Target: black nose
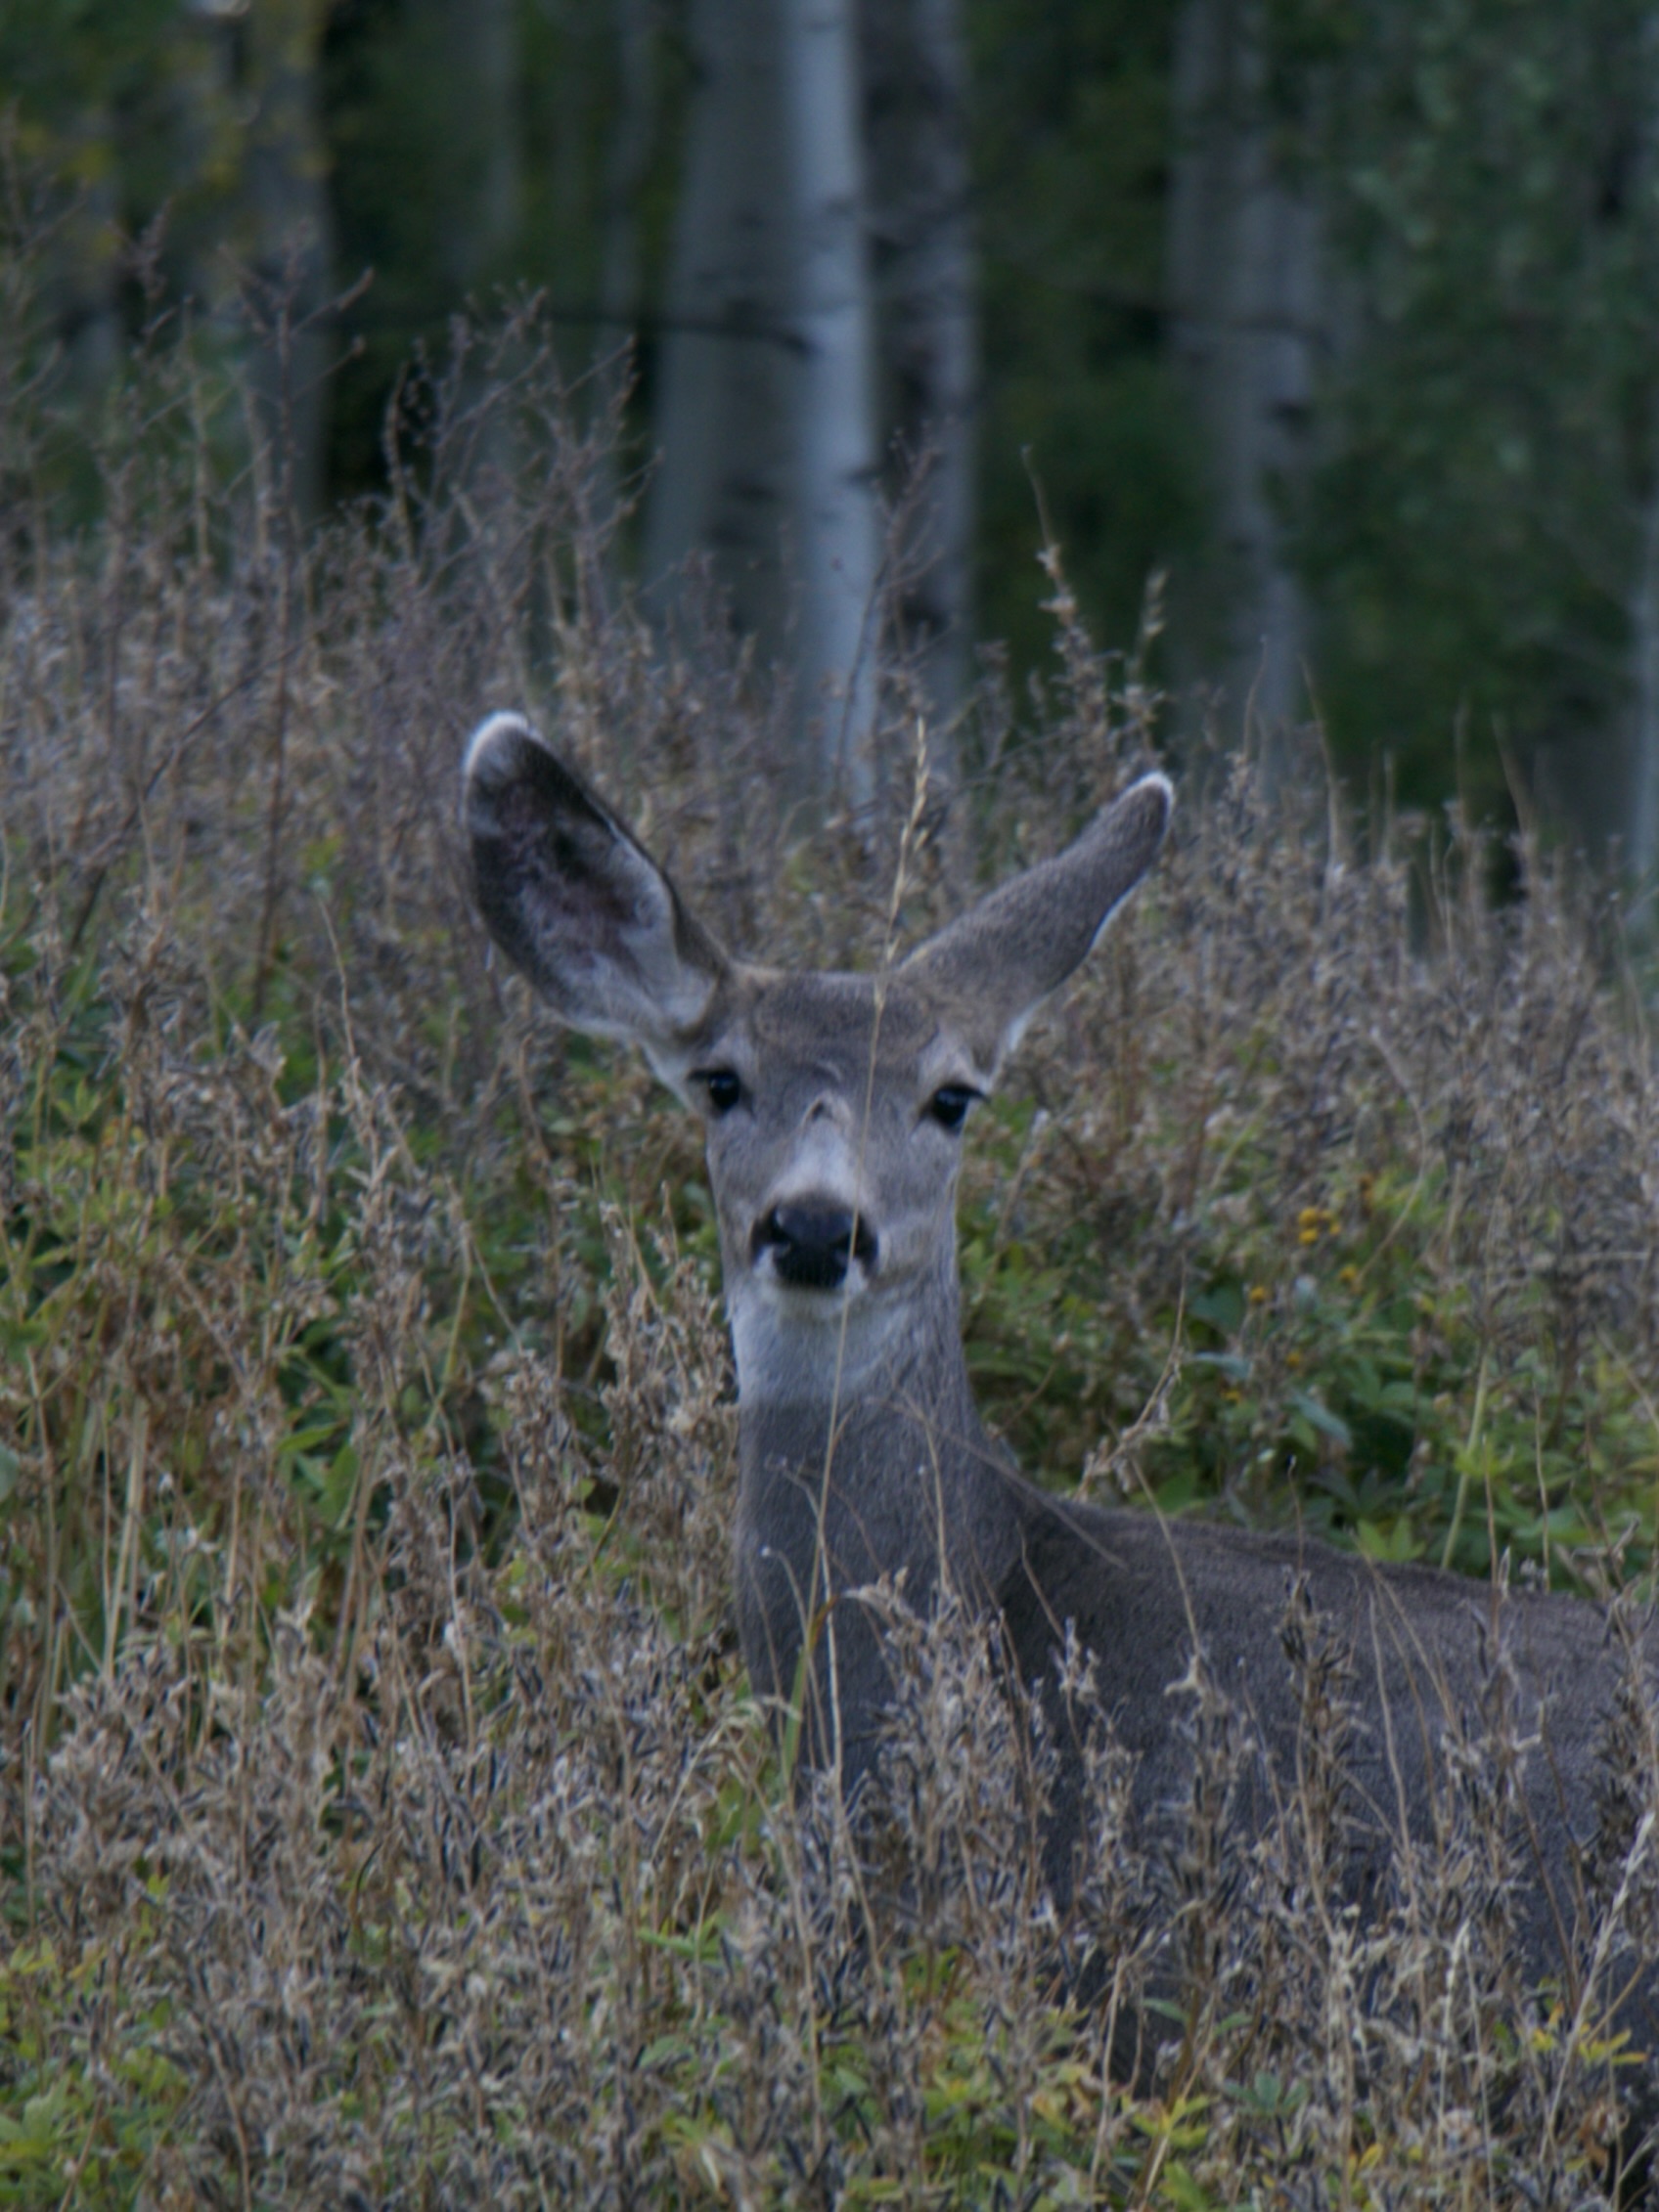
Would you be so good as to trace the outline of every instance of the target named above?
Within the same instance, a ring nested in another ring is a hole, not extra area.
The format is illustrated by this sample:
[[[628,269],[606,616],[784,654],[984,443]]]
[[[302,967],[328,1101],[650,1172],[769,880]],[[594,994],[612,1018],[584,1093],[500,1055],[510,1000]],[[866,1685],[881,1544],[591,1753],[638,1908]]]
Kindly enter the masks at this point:
[[[796,1287],[832,1290],[842,1285],[851,1260],[857,1258],[868,1269],[874,1264],[877,1239],[863,1221],[843,1208],[808,1202],[776,1206],[755,1227],[751,1241],[754,1258],[771,1249],[776,1272],[783,1281]]]

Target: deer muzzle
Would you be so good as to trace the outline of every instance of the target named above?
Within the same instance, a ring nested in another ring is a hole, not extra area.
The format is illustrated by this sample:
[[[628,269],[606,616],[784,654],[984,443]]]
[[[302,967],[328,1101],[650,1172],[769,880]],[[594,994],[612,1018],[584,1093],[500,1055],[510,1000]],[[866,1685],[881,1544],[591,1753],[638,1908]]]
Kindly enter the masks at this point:
[[[769,1253],[775,1278],[791,1287],[827,1291],[841,1289],[855,1259],[869,1275],[874,1268],[878,1240],[863,1219],[840,1205],[808,1199],[775,1205],[756,1224],[751,1234],[751,1257],[758,1266]]]

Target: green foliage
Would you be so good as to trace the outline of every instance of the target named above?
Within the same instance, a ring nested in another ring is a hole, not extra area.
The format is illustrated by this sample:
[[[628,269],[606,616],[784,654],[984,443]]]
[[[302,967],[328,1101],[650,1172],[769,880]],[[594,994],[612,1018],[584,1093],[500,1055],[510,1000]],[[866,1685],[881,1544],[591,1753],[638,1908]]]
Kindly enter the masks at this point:
[[[143,206],[147,218],[182,181],[170,136],[172,111],[212,34],[206,23],[193,26],[172,0],[4,0],[0,7],[0,79],[17,108],[20,155],[86,188],[114,185],[121,213]]]
[[[1408,10],[1361,5],[1276,10],[1287,128],[1329,206],[1340,275],[1354,297],[1326,387],[1331,420],[1301,524],[1302,564],[1322,619],[1321,696],[1338,743],[1356,762],[1389,754],[1413,801],[1445,793],[1453,730],[1467,731],[1458,778],[1465,797],[1486,811],[1503,791],[1495,735],[1520,763],[1540,765],[1546,794],[1602,834],[1619,826],[1616,733],[1630,684],[1631,612],[1642,519],[1654,484],[1654,360],[1659,332],[1658,182],[1646,148],[1655,88],[1650,14],[1634,0],[1601,0],[1566,11],[1547,0],[1454,0]]]
[[[0,2046],[10,2054],[0,2094],[0,2202],[19,2207],[58,2206],[68,2196],[93,2212],[141,2200],[147,2178],[165,2168],[175,2116],[186,2100],[189,2083],[166,2053],[167,2007],[135,2013],[120,2002],[122,1955],[155,1940],[156,1914],[140,1909],[121,1942],[94,1939],[80,1950],[36,1936],[10,1945],[0,1963]],[[96,2041],[98,2064],[87,2063]]]
[[[177,6],[170,0],[0,0],[0,75],[13,124],[7,158],[17,164],[10,184],[47,185],[59,203],[50,271],[52,306],[84,401],[95,403],[100,382],[117,374],[124,340],[138,329],[146,311],[137,243],[149,237],[144,257],[162,268],[169,289],[203,312],[217,309],[234,287],[223,256],[247,256],[250,234],[248,167],[258,143],[257,107],[266,90],[241,11]],[[259,0],[268,18],[287,0]]]
[[[683,98],[684,61],[666,25],[650,28],[645,147],[625,208],[612,208],[615,136],[642,120],[622,115],[621,22],[615,9],[558,10],[520,5],[506,11],[512,81],[497,87],[481,71],[477,31],[464,11],[386,0],[352,0],[332,10],[320,60],[338,264],[342,271],[372,270],[373,282],[346,321],[353,348],[336,379],[331,420],[331,479],[337,492],[358,492],[382,482],[382,424],[387,405],[417,348],[442,354],[454,316],[486,311],[501,294],[539,293],[554,326],[565,372],[574,380],[629,339],[628,328],[604,323],[601,310],[607,223],[619,214],[635,229],[641,300],[651,296],[666,248],[674,193],[675,124]]]
[[[1619,827],[1640,547],[1654,490],[1659,272],[1650,133],[1655,57],[1641,0],[1436,0],[1405,10],[1372,0],[1276,0],[1267,10],[1266,132],[1325,217],[1332,307],[1311,478],[1279,487],[1318,633],[1316,686],[1337,753],[1362,774],[1383,759],[1412,805],[1459,793],[1479,817],[1509,814],[1504,755],[1596,840]],[[628,86],[620,8],[505,7],[506,90],[464,10],[408,0],[260,0],[251,12],[141,0],[0,0],[0,79],[12,117],[13,202],[31,206],[39,274],[26,317],[9,300],[0,381],[10,387],[55,357],[56,434],[25,470],[15,438],[0,465],[34,497],[63,493],[84,522],[102,495],[86,447],[129,383],[123,353],[160,297],[188,299],[242,380],[258,353],[241,295],[265,237],[259,169],[284,102],[314,106],[336,281],[373,280],[328,331],[329,482],[337,496],[384,489],[386,410],[417,348],[437,359],[456,314],[521,288],[546,292],[565,375],[578,378],[623,332],[601,319],[607,259],[629,230],[642,376],[630,428],[646,448],[656,359],[651,321],[673,224],[689,70],[683,13],[649,11],[647,85]],[[1132,641],[1149,576],[1197,563],[1206,544],[1204,464],[1163,356],[1174,3],[966,0],[983,377],[976,575],[981,636],[1005,642],[1017,680],[1048,669],[1039,498],[1091,621],[1117,645]],[[220,480],[249,459],[233,377],[213,396]]]
[[[1030,1109],[997,1109],[997,1128],[979,1135],[993,1180],[971,1191],[961,1229],[967,1344],[978,1398],[1026,1465],[1054,1472],[1102,1467],[1099,1438],[1155,1407],[1155,1420],[1135,1460],[1135,1479],[1169,1513],[1215,1501],[1253,1526],[1289,1520],[1380,1560],[1425,1559],[1484,1577],[1503,1556],[1577,1587],[1576,1558],[1615,1542],[1645,1561],[1655,1538],[1654,1413],[1628,1353],[1605,1340],[1576,1354],[1546,1278],[1522,1294],[1524,1343],[1501,1351],[1477,1291],[1448,1249],[1455,1198],[1443,1173],[1339,1164],[1321,1200],[1277,1213],[1262,1201],[1264,1155],[1236,1139],[1186,1250],[1174,1305],[1137,1308],[1134,1327],[1101,1289],[1102,1218],[1079,1208],[1051,1217],[1042,1167],[1033,1170]],[[1157,1236],[1154,1219],[1115,1208],[1105,1233],[1115,1241]]]
[[[443,1448],[479,1323],[442,1265],[400,1293],[375,1271],[433,1248],[431,1229],[398,1223],[401,1139],[388,1156],[383,1105],[315,1063],[292,1091],[234,1028],[187,995],[157,1014],[151,997],[177,988],[176,948],[139,926],[131,969],[114,979],[85,959],[63,968],[50,944],[14,934],[0,952],[10,976],[9,1007],[33,1052],[14,1132],[0,1292],[0,1339],[9,1353],[0,1403],[13,1472],[0,1563],[0,1617],[47,1631],[38,1661],[58,1688],[100,1661],[106,1668],[142,1613],[187,1640],[205,1635],[219,1664],[251,1634],[256,1649],[278,1614],[314,1605],[333,1615],[363,1573],[365,1544],[384,1520],[384,1461],[394,1436],[425,1460]],[[249,1517],[259,1524],[247,1615],[233,1621],[210,1603],[220,1558],[249,1543]],[[63,1599],[63,1615],[41,1622],[27,1594],[41,1573]],[[0,1698],[18,1696],[16,1644],[0,1642]],[[513,1256],[487,1252],[491,1271],[514,1283]],[[24,1455],[48,1487],[17,1479]],[[40,1713],[42,1743],[52,1738],[51,1706]]]
[[[1037,556],[1046,540],[1039,498],[1090,623],[1113,641],[1133,641],[1149,574],[1191,548],[1202,526],[1188,422],[1162,359],[1164,205],[1169,150],[1169,61],[1175,7],[1078,4],[1034,10],[1017,0],[973,0],[965,12],[976,86],[974,143],[986,403],[978,437],[982,507],[978,567],[984,634],[1008,641],[1018,672],[1046,668],[1053,648]]]
[[[31,588],[0,607],[0,2200],[26,2204],[650,2201],[1170,2205],[1464,2200],[1537,2181],[1591,2202],[1622,2051],[1599,2020],[1515,1999],[1489,1875],[1498,1793],[1475,1788],[1407,1924],[1357,1931],[1292,1829],[1249,1866],[1191,1857],[1178,1913],[1143,1886],[1123,1759],[1092,1761],[1085,1893],[1060,1926],[1029,1842],[1043,1761],[971,1621],[893,1615],[900,1710],[864,1860],[754,1708],[729,1628],[736,1413],[695,1128],[625,1055],[559,1038],[484,959],[452,821],[457,741],[475,705],[522,696],[629,806],[701,912],[778,960],[879,957],[908,795],[870,833],[785,846],[775,810],[777,728],[711,634],[666,651],[596,578],[586,443],[527,405],[500,540],[472,534],[452,454],[426,453],[407,503],[292,545],[244,482],[198,556],[194,455],[166,412],[113,452],[129,527],[42,548]],[[1372,1552],[1618,1575],[1642,1565],[1653,1528],[1652,1069],[1586,916],[1531,853],[1512,912],[1488,911],[1479,845],[1359,865],[1264,808],[1244,771],[1196,796],[1148,892],[1023,1049],[965,1152],[961,1226],[969,1348],[982,1397],[1034,1474],[1267,1523],[1296,1515]],[[1012,855],[1047,850],[1146,741],[1147,699],[1114,691],[1080,629],[1064,627],[1060,721],[998,765],[967,860],[913,846],[903,907],[921,931]],[[1167,2050],[1138,2077],[1116,2069],[1100,1974]],[[1170,1926],[1201,1972],[1171,1998],[1158,1940]],[[496,562],[501,542],[550,587],[542,599]],[[1240,1783],[1220,1731],[1206,1787]]]

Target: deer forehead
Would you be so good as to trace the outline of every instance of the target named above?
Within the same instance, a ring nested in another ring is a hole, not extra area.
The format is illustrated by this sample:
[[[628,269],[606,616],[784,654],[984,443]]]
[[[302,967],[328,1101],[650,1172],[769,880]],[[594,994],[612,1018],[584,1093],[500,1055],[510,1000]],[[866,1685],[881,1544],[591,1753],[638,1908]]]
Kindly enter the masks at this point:
[[[728,1050],[750,1063],[745,1071],[762,1089],[790,1090],[806,1085],[879,1102],[901,1098],[908,1108],[916,1091],[948,1082],[983,1078],[975,1053],[933,995],[900,974],[792,973],[747,967],[708,1040],[710,1051]]]

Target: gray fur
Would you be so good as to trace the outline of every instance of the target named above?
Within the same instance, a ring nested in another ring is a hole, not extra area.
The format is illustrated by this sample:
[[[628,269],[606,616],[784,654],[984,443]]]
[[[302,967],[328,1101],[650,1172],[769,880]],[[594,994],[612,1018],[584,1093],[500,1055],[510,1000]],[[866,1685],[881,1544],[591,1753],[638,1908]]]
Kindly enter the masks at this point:
[[[1243,1822],[1258,1827],[1296,1776],[1300,1708],[1280,1631],[1296,1585],[1348,1658],[1354,1714],[1347,1753],[1351,1891],[1362,1898],[1387,1878],[1398,1838],[1428,1835],[1441,1801],[1447,1729],[1478,1725],[1502,1655],[1514,1677],[1524,1762],[1521,1923],[1530,1969],[1578,1986],[1583,1854],[1595,1836],[1604,1733],[1622,1663],[1601,1612],[1556,1595],[1506,1592],[1421,1568],[1376,1567],[1318,1544],[1063,1502],[1024,1482],[977,1420],[961,1344],[954,1210],[961,1142],[928,1112],[944,1085],[987,1091],[1034,1006],[1073,970],[1157,856],[1171,802],[1162,777],[1143,778],[1059,857],[1005,884],[882,980],[832,974],[787,975],[730,960],[689,917],[675,889],[604,807],[516,718],[495,717],[470,749],[467,804],[480,907],[493,932],[569,1022],[641,1041],[669,1082],[703,1111],[739,1371],[740,1480],[736,1534],[737,1603],[742,1650],[758,1694],[786,1702],[804,1675],[807,1755],[854,1790],[874,1757],[890,1693],[882,1645],[857,1593],[887,1575],[922,1610],[945,1579],[1001,1627],[1014,1667],[1056,1712],[1054,1660],[1069,1623],[1094,1659],[1101,1703],[1137,1765],[1135,1801],[1149,1828],[1189,1793],[1191,1753],[1174,1697],[1197,1652],[1251,1724],[1261,1753]],[[868,1243],[848,1240],[841,1287],[796,1287],[782,1274],[795,1261],[780,1225],[857,1219]],[[1071,1880],[1080,1760],[1063,1769],[1047,1850],[1058,1889]],[[1650,1981],[1621,2014],[1640,2046],[1659,2048]],[[742,1103],[721,1115],[706,1094],[711,1069],[739,1079]],[[552,857],[574,852],[575,873],[554,882]]]

